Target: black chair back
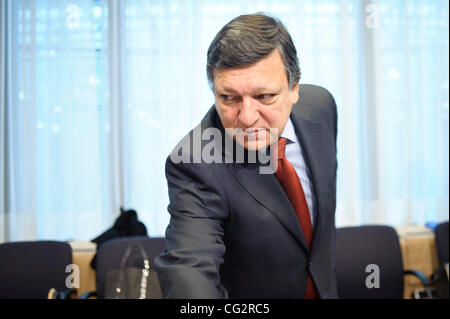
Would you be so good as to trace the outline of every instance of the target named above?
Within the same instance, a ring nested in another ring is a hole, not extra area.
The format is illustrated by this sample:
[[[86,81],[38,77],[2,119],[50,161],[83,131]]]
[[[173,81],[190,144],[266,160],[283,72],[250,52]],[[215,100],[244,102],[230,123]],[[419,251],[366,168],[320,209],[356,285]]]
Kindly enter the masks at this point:
[[[17,299],[46,299],[51,288],[61,291],[67,290],[66,283],[66,279],[71,273],[66,273],[66,267],[72,263],[72,250],[68,243],[52,241],[39,241],[33,242],[18,242],[4,243],[0,244],[0,299],[12,298]]]
[[[98,251],[97,260],[97,268],[96,277],[97,295],[99,299],[103,299],[104,297],[105,282],[109,271],[120,268],[122,258],[130,244],[135,243],[139,243],[144,249],[150,261],[150,268],[153,268],[153,259],[163,251],[165,246],[165,238],[140,236],[134,236],[132,237],[119,238],[111,240],[103,244]],[[132,250],[126,266],[143,267],[142,259],[139,251],[135,250]]]
[[[436,250],[437,248],[438,261],[440,265],[444,265],[449,262],[449,222],[445,222],[440,224],[434,229],[435,236]]]
[[[392,227],[375,225],[377,226],[366,226],[338,228],[336,232],[336,268],[338,288],[338,297],[345,299],[399,299],[403,298],[404,283],[403,274],[403,265],[398,235]],[[374,287],[376,272],[379,274],[379,288]],[[366,279],[369,283],[367,286]]]

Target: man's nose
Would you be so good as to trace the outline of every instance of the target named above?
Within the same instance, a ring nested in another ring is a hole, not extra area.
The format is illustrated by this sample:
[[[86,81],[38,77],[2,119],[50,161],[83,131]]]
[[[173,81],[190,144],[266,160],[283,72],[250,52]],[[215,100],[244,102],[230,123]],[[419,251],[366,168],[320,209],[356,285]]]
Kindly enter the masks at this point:
[[[251,127],[256,123],[259,118],[259,113],[257,103],[251,98],[244,98],[242,101],[239,114],[239,123],[241,127],[245,129]]]

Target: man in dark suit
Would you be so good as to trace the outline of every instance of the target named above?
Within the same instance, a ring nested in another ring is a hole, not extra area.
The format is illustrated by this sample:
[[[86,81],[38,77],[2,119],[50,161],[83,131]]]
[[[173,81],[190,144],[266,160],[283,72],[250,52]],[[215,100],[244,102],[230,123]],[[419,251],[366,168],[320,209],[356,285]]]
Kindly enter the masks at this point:
[[[299,86],[300,73],[296,49],[289,34],[280,21],[262,14],[239,16],[228,23],[216,36],[209,48],[207,65],[208,77],[215,96],[215,103],[199,125],[182,140],[166,161],[166,176],[168,181],[170,202],[168,208],[171,218],[166,231],[166,249],[154,262],[165,298],[337,298],[335,267],[335,219],[337,114],[333,97],[324,89],[309,85]],[[265,173],[260,168],[268,166],[266,154],[277,172]]]

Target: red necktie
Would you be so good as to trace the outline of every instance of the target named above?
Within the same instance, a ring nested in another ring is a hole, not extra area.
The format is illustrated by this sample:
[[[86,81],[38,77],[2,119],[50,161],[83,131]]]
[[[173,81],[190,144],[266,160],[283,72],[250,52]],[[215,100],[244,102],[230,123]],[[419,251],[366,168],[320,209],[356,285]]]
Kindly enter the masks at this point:
[[[305,195],[299,178],[295,169],[285,156],[286,138],[279,138],[278,143],[278,167],[275,174],[291,203],[295,211],[303,231],[309,249],[310,248],[313,231],[310,214]],[[320,297],[310,275],[308,275],[305,296],[306,299],[316,299]]]

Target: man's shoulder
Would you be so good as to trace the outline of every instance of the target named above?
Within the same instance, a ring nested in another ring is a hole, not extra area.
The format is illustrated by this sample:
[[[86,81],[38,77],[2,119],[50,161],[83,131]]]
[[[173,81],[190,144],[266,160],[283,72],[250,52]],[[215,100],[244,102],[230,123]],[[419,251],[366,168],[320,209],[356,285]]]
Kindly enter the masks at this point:
[[[293,108],[292,113],[295,118],[303,118],[315,122],[321,122],[329,120],[332,120],[336,112],[336,104],[333,95],[326,89],[320,86],[308,84],[301,84],[299,92],[299,100]]]
[[[302,104],[306,106],[318,108],[329,107],[330,105],[335,103],[333,95],[329,91],[323,87],[317,85],[307,84],[300,85],[299,96],[300,96],[299,100]]]
[[[176,164],[181,163],[202,163],[203,161],[202,155],[204,156],[203,151],[208,143],[210,147],[219,149],[222,142],[223,132],[217,112],[214,105],[213,105],[204,116],[200,123],[184,136],[171,151],[167,160],[169,160]]]

